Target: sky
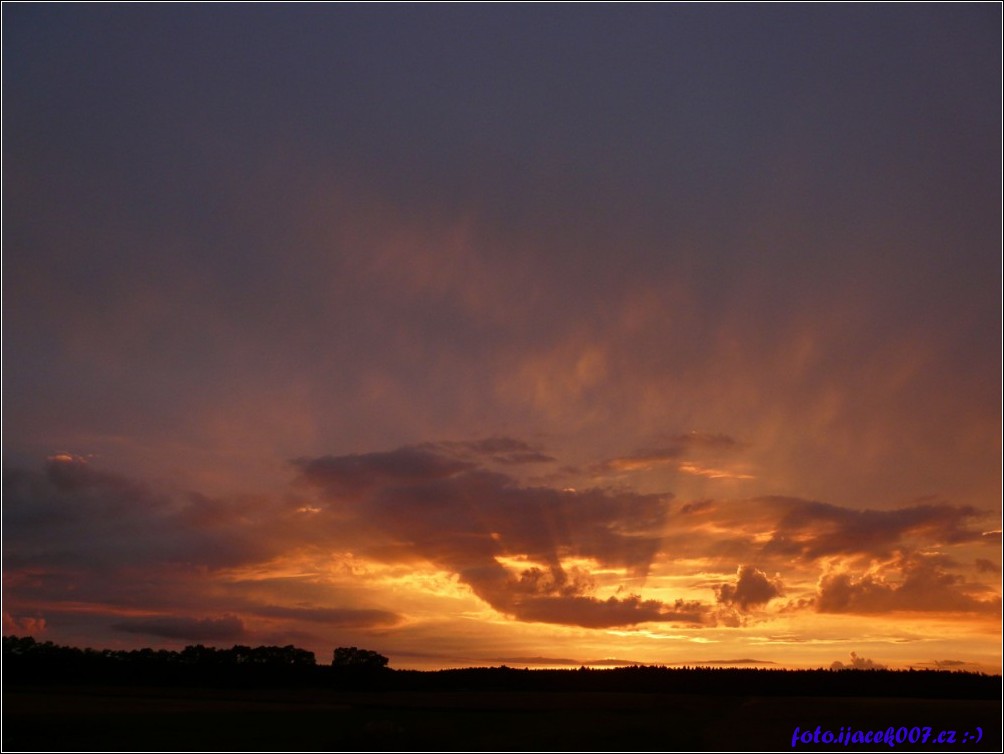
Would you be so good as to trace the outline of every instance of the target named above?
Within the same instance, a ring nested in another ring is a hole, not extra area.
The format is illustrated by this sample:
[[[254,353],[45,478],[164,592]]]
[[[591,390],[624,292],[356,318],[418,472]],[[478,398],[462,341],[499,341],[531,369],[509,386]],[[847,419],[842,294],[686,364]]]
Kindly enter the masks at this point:
[[[327,663],[337,645],[379,650],[397,667],[743,664],[767,667],[923,667],[1001,672],[1001,6],[987,5],[127,5],[3,4],[3,633],[102,648],[297,644]]]

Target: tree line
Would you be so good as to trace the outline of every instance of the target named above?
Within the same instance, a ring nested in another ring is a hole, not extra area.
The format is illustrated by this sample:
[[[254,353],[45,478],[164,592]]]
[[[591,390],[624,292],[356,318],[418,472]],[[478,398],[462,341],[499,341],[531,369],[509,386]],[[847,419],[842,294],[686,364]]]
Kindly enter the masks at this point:
[[[40,642],[31,637],[4,636],[3,641],[4,680],[18,682],[122,682],[151,684],[196,682],[223,685],[251,683],[270,684],[281,682],[297,685],[323,682],[332,675],[356,677],[385,669],[389,659],[375,652],[354,647],[341,647],[335,650],[331,666],[318,666],[313,652],[293,646],[259,646],[235,645],[231,648],[208,647],[201,644],[187,646],[180,651],[164,649],[100,650],[57,645],[50,641]]]
[[[3,637],[3,682],[24,685],[49,683],[232,686],[299,686],[348,690],[435,692],[439,691],[640,692],[743,696],[856,696],[975,699],[999,699],[1002,676],[959,671],[929,670],[786,670],[778,669],[639,666],[599,669],[582,668],[565,670],[482,667],[433,671],[395,670],[388,668],[388,658],[374,651],[350,646],[334,649],[331,664],[319,665],[313,653],[293,646],[236,646],[226,649],[194,645],[179,651],[163,649],[99,650],[61,646],[24,637]]]

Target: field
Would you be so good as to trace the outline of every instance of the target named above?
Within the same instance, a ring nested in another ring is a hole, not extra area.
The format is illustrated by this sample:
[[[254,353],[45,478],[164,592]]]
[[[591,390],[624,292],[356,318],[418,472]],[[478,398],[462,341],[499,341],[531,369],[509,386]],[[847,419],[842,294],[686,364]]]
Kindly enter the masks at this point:
[[[452,691],[394,691],[370,692],[305,689],[216,689],[64,685],[5,687],[3,698],[3,750],[532,750],[790,750],[794,728],[840,732],[842,726],[867,731],[904,727],[932,728],[928,745],[903,744],[896,749],[942,751],[1001,751],[1001,714],[999,700],[760,696],[742,694],[739,688],[735,696],[618,692]],[[797,750],[891,750],[888,745],[798,744]],[[933,743],[942,730],[955,731],[955,743]],[[977,725],[983,730],[981,742],[975,742]]]

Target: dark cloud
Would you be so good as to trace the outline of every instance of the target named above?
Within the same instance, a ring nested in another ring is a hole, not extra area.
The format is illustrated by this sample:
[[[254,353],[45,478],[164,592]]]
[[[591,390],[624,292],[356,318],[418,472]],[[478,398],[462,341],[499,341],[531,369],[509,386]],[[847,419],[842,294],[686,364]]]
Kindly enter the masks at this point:
[[[97,621],[98,616],[121,615],[134,608],[167,614],[190,612],[210,595],[215,610],[249,614],[264,597],[258,587],[289,593],[291,581],[276,587],[218,580],[218,573],[269,562],[291,548],[319,544],[328,537],[310,526],[312,515],[298,512],[296,504],[254,497],[214,497],[144,484],[121,475],[102,472],[80,458],[62,456],[51,458],[40,472],[8,468],[3,474],[5,603],[20,610],[40,610],[49,618],[64,608]],[[164,631],[215,630],[214,626],[182,622],[148,623],[132,621],[118,625],[121,631],[136,633],[148,627]],[[350,620],[349,615],[331,615],[332,619]]]
[[[783,595],[784,591],[783,585],[779,577],[769,578],[765,572],[751,565],[741,565],[738,569],[735,583],[727,583],[716,587],[718,601],[723,604],[735,606],[740,610],[745,612],[755,607],[764,605],[774,598]]]
[[[323,623],[332,627],[385,627],[395,625],[402,620],[401,616],[389,611],[373,609],[334,608],[312,607],[290,607],[273,605],[252,608],[255,614],[267,617],[284,618]]]
[[[981,513],[972,507],[944,504],[928,504],[905,507],[889,511],[852,509],[820,502],[774,497],[761,500],[781,514],[772,537],[762,550],[768,555],[796,556],[810,560],[833,555],[862,553],[877,556],[889,556],[909,537],[921,537],[937,543],[950,544],[977,541],[981,533],[965,526]]]
[[[659,547],[670,496],[593,490],[577,491],[522,486],[508,476],[442,457],[427,449],[402,448],[395,451],[337,458],[303,459],[295,462],[303,481],[314,486],[343,514],[354,515],[380,541],[374,544],[402,547],[407,555],[425,558],[452,572],[496,609],[522,620],[561,623],[597,627],[634,624],[649,621],[702,623],[708,610],[698,603],[662,603],[633,596],[600,600],[588,595],[591,585],[587,574],[566,571],[560,562],[563,556],[591,557],[604,565],[621,567],[643,577]],[[495,556],[525,557],[538,565],[511,573]]]
[[[467,454],[486,461],[509,465],[547,463],[557,461],[554,457],[545,453],[542,448],[511,437],[492,437],[473,441],[450,441],[429,444],[423,447]]]
[[[519,452],[500,455],[492,456],[492,460],[499,463],[516,465],[521,464],[552,463],[556,460],[554,457],[538,451],[530,451],[526,452]]]
[[[790,497],[772,496],[730,500],[698,500],[674,507],[663,537],[662,552],[674,558],[701,557],[706,563],[705,569],[730,573],[737,563],[796,564],[800,568],[810,568],[819,561],[837,558],[864,568],[872,559],[888,559],[937,547],[956,546],[982,541],[979,524],[985,513],[972,507],[947,504],[922,504],[887,511],[858,509]],[[947,569],[962,570],[962,562],[948,562],[941,556],[939,564]]]
[[[870,574],[855,577],[852,573],[829,574],[821,578],[815,604],[817,611],[827,613],[886,613],[896,611],[951,612],[999,612],[1001,599],[977,600],[972,593],[982,591],[982,586],[968,584],[962,576],[946,572],[935,559],[915,555],[900,559],[896,567],[898,578],[894,580]]]
[[[518,579],[512,581],[512,591],[517,594],[532,596],[555,596],[568,597],[579,596],[593,589],[595,585],[589,574],[578,568],[567,570],[543,569],[539,567],[532,567],[523,570],[519,575]]]
[[[308,482],[325,488],[328,493],[334,495],[352,494],[356,495],[365,493],[377,485],[407,485],[411,483],[427,483],[433,480],[448,478],[466,470],[474,468],[475,464],[451,458],[424,448],[412,447],[404,447],[392,452],[378,452],[340,456],[327,456],[311,459],[302,458],[293,461]]]
[[[118,569],[155,563],[192,564],[216,568],[267,558],[281,547],[279,518],[283,515],[282,507],[257,499],[219,499],[193,493],[164,493],[127,477],[97,470],[82,459],[59,455],[48,460],[42,472],[8,468],[3,475],[5,543],[4,562],[9,567],[44,564],[46,568]],[[262,536],[262,528],[271,532],[271,537]]]
[[[130,618],[111,625],[114,630],[128,633],[149,635],[172,639],[179,639],[195,641],[230,641],[242,637],[245,632],[244,622],[234,615],[226,615],[219,618],[199,618],[176,616],[162,616],[147,618]]]
[[[976,568],[978,572],[982,573],[1001,574],[1001,566],[993,561],[982,558],[977,558],[974,562]]]
[[[94,470],[84,459],[67,455],[58,455],[48,458],[41,473],[19,469],[5,469],[3,476],[4,500],[4,523],[19,533],[64,526],[85,525],[90,518],[103,517],[113,525],[136,509],[162,511],[168,503],[163,497],[154,495],[147,487],[127,478]],[[12,537],[16,544],[22,537]]]
[[[850,653],[851,660],[848,664],[840,661],[834,661],[831,665],[831,669],[836,670],[848,670],[852,669],[859,670],[885,669],[886,666],[878,663],[870,659],[859,657],[855,651]]]
[[[675,445],[688,450],[699,450],[716,453],[737,451],[748,447],[746,443],[741,442],[730,436],[720,433],[695,432],[677,435],[673,438]]]
[[[679,512],[685,514],[691,514],[700,512],[706,510],[712,509],[714,504],[712,500],[700,500],[698,501],[693,501],[680,507]]]
[[[563,596],[558,597],[537,597],[511,600],[506,606],[504,599],[498,607],[505,612],[510,612],[521,620],[584,626],[588,628],[600,628],[631,625],[647,622],[667,622],[692,625],[703,625],[709,622],[709,609],[699,602],[678,600],[669,605],[655,600],[643,600],[636,596],[619,599],[612,597],[605,600],[580,596]]]

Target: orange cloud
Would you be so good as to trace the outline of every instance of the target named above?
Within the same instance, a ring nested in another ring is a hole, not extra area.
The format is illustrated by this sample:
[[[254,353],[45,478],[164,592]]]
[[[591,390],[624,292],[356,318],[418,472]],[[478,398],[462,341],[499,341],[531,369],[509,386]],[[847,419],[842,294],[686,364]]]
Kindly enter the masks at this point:
[[[570,577],[561,564],[562,555],[593,558],[602,565],[618,566],[643,575],[659,545],[659,536],[670,496],[589,490],[580,492],[521,486],[512,478],[446,457],[427,448],[404,447],[392,452],[297,460],[304,481],[318,488],[331,507],[352,512],[386,542],[404,544],[415,554],[451,570],[495,609],[523,620],[562,623],[594,627],[636,624],[649,621],[702,622],[707,609],[696,603],[677,602],[666,604],[633,596],[601,600],[588,594],[588,584]],[[500,557],[519,555],[546,565],[513,575],[500,561]]]
[[[779,577],[769,578],[766,573],[750,565],[741,565],[737,571],[736,582],[723,584],[716,588],[718,601],[726,605],[734,605],[744,612],[748,611],[753,607],[765,605],[771,600],[784,594],[784,587]]]
[[[4,635],[38,636],[46,631],[46,619],[40,616],[20,616],[16,617],[4,610],[2,618]]]
[[[5,471],[5,602],[11,626],[27,627],[26,617],[45,615],[45,630],[56,638],[81,626],[114,626],[120,641],[142,636],[223,642],[238,634],[274,642],[285,632],[321,647],[336,632],[362,644],[368,636],[395,637],[396,647],[431,650],[439,631],[469,637],[486,630],[518,651],[520,637],[574,640],[586,656],[602,656],[605,640],[631,654],[668,636],[740,645],[716,632],[743,637],[765,622],[817,635],[845,616],[867,614],[895,622],[899,613],[924,614],[924,620],[989,622],[999,601],[996,586],[978,580],[991,574],[972,551],[983,542],[980,512],[961,505],[923,503],[886,511],[856,509],[786,496],[676,501],[669,493],[640,493],[625,487],[566,490],[563,485],[529,484],[501,471],[521,468],[508,457],[526,453],[552,456],[540,446],[497,435],[483,440],[425,443],[395,450],[298,459],[294,486],[285,497],[210,497],[107,473],[79,459],[53,459],[39,471]]]
[[[706,467],[690,462],[684,462],[679,465],[678,469],[685,473],[706,477],[710,479],[724,479],[747,480],[755,479],[756,477],[750,474],[723,469]]]
[[[847,572],[824,575],[820,580],[815,609],[825,613],[856,613],[867,614],[903,611],[958,613],[999,613],[1001,608],[1000,596],[980,599],[976,595],[983,591],[979,585],[967,583],[962,576],[946,572],[934,559],[916,555],[909,558],[901,558],[894,566],[899,578],[890,578],[883,575],[866,574],[859,576]]]

